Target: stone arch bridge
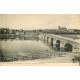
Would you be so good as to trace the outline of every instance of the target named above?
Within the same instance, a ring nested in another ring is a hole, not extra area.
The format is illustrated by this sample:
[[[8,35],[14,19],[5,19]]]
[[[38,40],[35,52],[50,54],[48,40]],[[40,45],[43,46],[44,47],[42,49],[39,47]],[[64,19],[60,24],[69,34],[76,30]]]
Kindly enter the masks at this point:
[[[45,44],[49,46],[53,49],[57,51],[66,52],[80,52],[80,43],[75,40],[71,38],[61,36],[57,35],[49,34],[40,34],[39,37],[39,39],[45,43]]]

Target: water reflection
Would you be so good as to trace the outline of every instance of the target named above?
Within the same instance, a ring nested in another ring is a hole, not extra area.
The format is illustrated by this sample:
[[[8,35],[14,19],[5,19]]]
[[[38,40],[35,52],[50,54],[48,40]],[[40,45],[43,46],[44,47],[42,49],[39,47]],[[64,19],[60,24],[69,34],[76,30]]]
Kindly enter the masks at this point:
[[[67,55],[70,55],[67,57],[72,57],[69,59],[71,60],[73,55],[75,54],[69,54],[71,53],[64,54],[66,53],[57,51],[56,44],[53,44],[53,38],[51,42],[48,40],[49,41],[42,39],[44,40],[40,40],[39,36],[37,35],[29,35],[23,36],[25,35],[20,36],[16,35],[0,35],[0,60],[1,62],[16,61],[28,60],[41,59],[49,58],[53,57],[54,58],[62,57],[65,59],[63,60],[62,58],[62,62],[64,62]],[[77,58],[74,60],[73,58],[73,63],[75,60],[80,60],[80,56],[79,59]],[[55,41],[54,43],[56,43]],[[67,60],[66,61],[67,63]]]
[[[38,35],[33,35],[35,36],[31,35],[25,35],[27,36],[23,35],[19,36],[21,35],[0,35],[0,40],[6,40],[4,41],[11,40],[37,40],[38,42],[39,38]]]
[[[52,52],[53,54],[53,50],[52,50],[47,46],[45,44],[44,45],[42,41],[40,41],[38,35],[27,35],[25,36],[21,35],[23,36],[9,35],[3,35],[5,36],[1,35],[0,38],[1,45],[0,52],[1,59],[0,60],[5,62],[8,61],[24,60],[32,60],[36,59],[49,58],[50,57],[50,53],[49,55],[48,52]]]

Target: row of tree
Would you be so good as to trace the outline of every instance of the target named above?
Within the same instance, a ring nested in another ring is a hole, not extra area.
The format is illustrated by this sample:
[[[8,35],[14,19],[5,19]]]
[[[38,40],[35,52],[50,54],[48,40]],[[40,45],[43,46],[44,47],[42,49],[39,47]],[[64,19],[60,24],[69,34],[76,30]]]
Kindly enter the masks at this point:
[[[0,34],[21,34],[34,33],[39,33],[37,34],[42,33],[55,34],[80,34],[80,30],[78,29],[51,29],[37,30],[25,30],[19,29],[21,30],[12,29],[4,28],[0,28]]]
[[[6,28],[0,28],[0,34],[22,34],[31,33],[35,33],[37,31],[35,30],[25,30],[21,29],[19,30]]]

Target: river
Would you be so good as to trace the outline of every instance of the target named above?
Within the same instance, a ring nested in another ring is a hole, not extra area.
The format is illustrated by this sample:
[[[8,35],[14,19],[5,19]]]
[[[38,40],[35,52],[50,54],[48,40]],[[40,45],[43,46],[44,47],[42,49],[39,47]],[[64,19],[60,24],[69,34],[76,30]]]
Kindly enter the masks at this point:
[[[4,37],[2,36],[1,40],[0,41],[0,53],[2,58],[5,58],[1,61],[9,61],[12,59],[8,60],[4,59],[7,58],[20,58],[23,57],[21,58],[26,57],[26,59],[37,59],[42,58],[49,57],[49,55],[45,53],[49,52],[47,53],[52,53],[55,51],[51,50],[51,48],[47,46],[43,43],[43,42],[39,40],[38,36],[34,36],[26,35],[28,36],[13,37],[15,38],[11,37],[8,37],[10,36]]]
[[[38,35],[33,35],[19,36],[12,36],[12,37],[9,35],[6,36],[7,35],[1,36],[0,37],[0,50],[1,62],[16,61],[22,60],[20,61],[27,60],[31,60],[42,59],[46,59],[46,58],[51,60],[51,59],[55,62],[71,62],[72,59],[74,55],[75,54],[71,53],[72,52],[66,54],[65,52],[58,52],[54,51],[51,47],[47,45],[42,41],[39,39]],[[79,38],[78,41],[80,40]]]

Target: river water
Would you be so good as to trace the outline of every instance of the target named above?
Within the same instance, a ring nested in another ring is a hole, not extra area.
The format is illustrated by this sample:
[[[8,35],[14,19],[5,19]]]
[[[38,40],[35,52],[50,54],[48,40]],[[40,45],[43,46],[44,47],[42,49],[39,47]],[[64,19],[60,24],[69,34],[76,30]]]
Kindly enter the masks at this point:
[[[0,40],[0,53],[2,58],[10,58],[15,57],[13,58],[26,57],[27,55],[28,58],[27,59],[39,58],[45,56],[43,57],[47,57],[50,56],[45,53],[49,52],[47,53],[53,53],[54,51],[55,50],[51,50],[51,48],[47,46],[41,41],[39,40],[38,36],[32,36],[28,35],[28,36],[15,37],[11,37],[7,36],[8,37],[3,36],[5,37],[2,36]],[[36,56],[32,58],[31,57],[31,56]],[[6,59],[5,61],[7,61]],[[40,55],[41,54],[43,55]]]
[[[57,60],[55,61],[58,61],[58,57],[63,57],[61,61],[61,62],[65,61],[66,58],[66,63],[69,58],[72,59],[73,54],[68,55],[68,57],[66,57],[67,55],[66,53],[65,57],[63,56],[60,55],[62,54],[56,54],[56,50],[55,52],[50,46],[45,44],[44,42],[40,40],[38,35],[30,35],[22,36],[18,36],[4,35],[5,36],[0,36],[0,57],[1,57],[0,61],[3,62],[12,61],[25,60],[29,60],[40,59],[51,58],[52,54],[53,55],[55,56],[53,58],[57,57]],[[78,41],[80,40],[79,38]],[[61,53],[63,53],[62,51]]]

